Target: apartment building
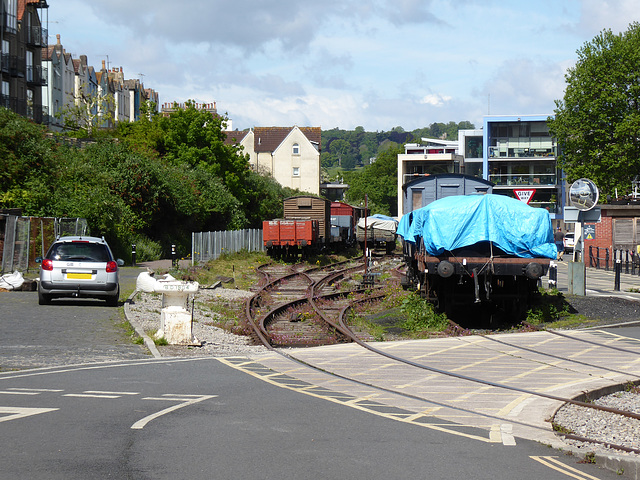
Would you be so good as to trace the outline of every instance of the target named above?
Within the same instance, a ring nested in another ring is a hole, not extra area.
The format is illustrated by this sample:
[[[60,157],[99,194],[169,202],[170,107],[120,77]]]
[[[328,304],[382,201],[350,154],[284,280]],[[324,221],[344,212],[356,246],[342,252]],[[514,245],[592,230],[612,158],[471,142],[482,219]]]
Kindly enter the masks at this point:
[[[548,209],[553,219],[561,218],[564,204],[564,187],[561,172],[557,166],[557,157],[558,153],[556,141],[550,134],[547,124],[548,115],[522,115],[518,116],[484,116],[483,135],[483,163],[482,167],[483,177],[495,184],[493,192],[526,200],[529,205]]]
[[[46,0],[0,0],[0,40],[2,52],[0,67],[0,105],[39,123],[47,122],[48,116],[42,100],[42,87],[48,83],[47,74],[41,63],[41,50],[47,47],[48,39],[48,30],[41,24],[41,19],[48,6]]]
[[[439,173],[460,173],[484,179],[494,184],[491,192],[521,199],[531,206],[548,209],[553,220],[560,220],[563,216],[566,192],[561,173],[557,166],[557,145],[547,126],[548,115],[484,116],[482,129],[459,130],[457,142],[423,138],[421,144],[405,144],[405,153],[398,156],[398,212],[405,212],[408,208],[403,203],[403,186],[421,176]]]

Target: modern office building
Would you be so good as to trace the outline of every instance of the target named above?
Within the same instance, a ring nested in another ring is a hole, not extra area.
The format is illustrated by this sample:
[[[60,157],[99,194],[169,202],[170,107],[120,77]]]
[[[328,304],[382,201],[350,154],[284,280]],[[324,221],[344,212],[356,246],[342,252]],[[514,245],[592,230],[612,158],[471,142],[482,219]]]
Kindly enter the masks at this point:
[[[518,116],[484,116],[483,135],[483,162],[482,169],[483,177],[495,184],[493,192],[521,199],[534,207],[547,208],[553,219],[562,218],[564,191],[562,175],[557,166],[557,145],[550,133],[547,123],[548,115],[522,115]]]
[[[398,155],[398,211],[400,216],[406,209],[403,203],[403,186],[421,176],[443,173],[460,173],[478,177],[494,183],[493,193],[515,197],[535,207],[548,209],[553,220],[561,219],[564,205],[565,189],[561,173],[557,166],[557,146],[554,138],[550,135],[547,123],[548,115],[485,116],[482,129],[460,130],[457,142],[424,138],[420,144],[405,144],[405,153]]]

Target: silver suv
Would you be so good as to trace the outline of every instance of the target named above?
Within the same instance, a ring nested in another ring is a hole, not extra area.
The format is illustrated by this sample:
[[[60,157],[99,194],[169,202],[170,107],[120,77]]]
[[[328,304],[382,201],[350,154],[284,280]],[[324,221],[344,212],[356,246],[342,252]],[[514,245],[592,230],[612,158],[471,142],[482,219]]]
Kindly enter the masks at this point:
[[[115,259],[107,243],[104,238],[90,237],[67,236],[58,238],[50,247],[45,257],[41,260],[38,293],[39,305],[49,304],[52,298],[61,297],[85,297],[105,299],[108,305],[117,307],[119,296],[119,267],[125,263],[121,260]]]

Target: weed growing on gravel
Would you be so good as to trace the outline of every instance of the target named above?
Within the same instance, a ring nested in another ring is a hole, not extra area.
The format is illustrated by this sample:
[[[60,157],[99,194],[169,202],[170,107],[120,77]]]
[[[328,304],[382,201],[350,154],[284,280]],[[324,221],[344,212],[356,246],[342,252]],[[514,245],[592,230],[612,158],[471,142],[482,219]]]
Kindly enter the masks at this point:
[[[640,394],[640,385],[638,385],[630,381],[625,384],[625,392],[627,392],[635,394]]]
[[[562,294],[556,289],[547,290],[539,289],[541,297],[536,306],[528,311],[526,321],[531,324],[536,325],[556,321],[562,317],[570,316],[570,307]]]
[[[575,433],[573,431],[554,421],[551,422],[553,431],[557,432],[561,434],[571,434]]]
[[[415,333],[429,331],[443,331],[448,327],[449,323],[446,315],[436,313],[432,305],[415,293],[411,291],[403,300],[400,309],[407,318],[400,326],[409,332]]]

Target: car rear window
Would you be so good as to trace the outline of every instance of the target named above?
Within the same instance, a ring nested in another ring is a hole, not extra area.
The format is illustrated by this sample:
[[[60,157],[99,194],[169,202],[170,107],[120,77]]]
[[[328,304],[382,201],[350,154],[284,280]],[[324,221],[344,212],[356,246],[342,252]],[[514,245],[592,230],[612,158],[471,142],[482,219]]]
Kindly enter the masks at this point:
[[[52,260],[72,260],[85,261],[106,262],[110,260],[108,251],[105,245],[92,243],[72,242],[74,243],[58,243],[53,245],[47,257]]]

